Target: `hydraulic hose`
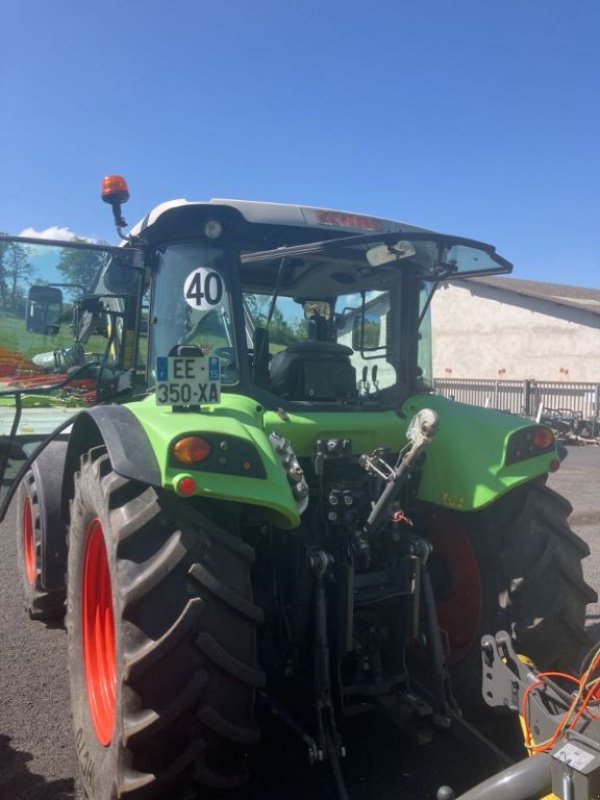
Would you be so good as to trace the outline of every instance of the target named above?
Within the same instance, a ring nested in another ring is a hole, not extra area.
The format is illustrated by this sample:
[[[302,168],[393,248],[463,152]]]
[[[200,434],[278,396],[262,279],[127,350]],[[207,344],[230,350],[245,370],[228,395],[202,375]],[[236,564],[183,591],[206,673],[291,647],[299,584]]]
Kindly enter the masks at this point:
[[[547,795],[551,790],[551,757],[547,752],[523,759],[460,795],[456,800],[531,800]]]

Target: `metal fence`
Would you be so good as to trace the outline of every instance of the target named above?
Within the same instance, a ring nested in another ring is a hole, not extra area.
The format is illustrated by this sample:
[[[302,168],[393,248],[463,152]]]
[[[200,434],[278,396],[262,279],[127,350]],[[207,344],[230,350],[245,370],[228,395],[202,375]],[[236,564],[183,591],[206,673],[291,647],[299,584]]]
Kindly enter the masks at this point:
[[[519,381],[503,380],[452,379],[440,378],[434,380],[434,388],[437,393],[460,402],[492,408],[529,417],[535,417],[540,407],[556,410],[569,410],[587,420],[591,420],[597,424],[600,417],[600,383],[550,382],[530,379]]]

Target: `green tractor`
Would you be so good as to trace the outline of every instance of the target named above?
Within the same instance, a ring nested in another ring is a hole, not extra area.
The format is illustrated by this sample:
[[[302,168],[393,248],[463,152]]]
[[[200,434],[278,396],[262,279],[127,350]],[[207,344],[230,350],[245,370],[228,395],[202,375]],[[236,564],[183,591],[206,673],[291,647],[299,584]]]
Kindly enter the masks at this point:
[[[466,726],[481,713],[481,635],[508,630],[516,647],[546,669],[570,669],[589,645],[584,629],[585,608],[596,596],[582,578],[581,561],[589,549],[568,527],[569,503],[545,486],[548,473],[559,467],[559,454],[550,429],[518,417],[447,401],[431,391],[429,306],[437,285],[458,278],[511,272],[511,267],[490,245],[383,219],[306,207],[226,200],[167,202],[155,208],[125,236],[121,205],[129,196],[124,180],[113,175],[103,183],[103,199],[111,203],[122,246],[2,237],[0,252],[28,265],[29,298],[17,275],[15,302],[6,306],[0,322],[0,466],[3,519],[12,499],[16,506],[19,567],[26,608],[33,619],[66,618],[75,745],[85,789],[94,800],[176,798],[198,790],[202,797],[238,786],[247,779],[247,753],[260,739],[255,705],[258,701],[298,735],[312,762],[330,761],[340,797],[346,797],[342,769],[344,717],[381,708],[404,725]]]

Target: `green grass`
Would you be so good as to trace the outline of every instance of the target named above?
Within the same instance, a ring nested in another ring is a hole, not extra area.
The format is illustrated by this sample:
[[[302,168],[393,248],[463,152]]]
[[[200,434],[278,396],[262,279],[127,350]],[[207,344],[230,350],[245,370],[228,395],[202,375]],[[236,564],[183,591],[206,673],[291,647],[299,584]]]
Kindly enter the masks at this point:
[[[0,347],[13,352],[19,353],[29,358],[37,353],[68,347],[72,342],[72,336],[69,329],[63,326],[56,336],[47,336],[27,331],[25,321],[7,312],[3,312],[0,321]]]
[[[2,312],[0,319],[0,365],[2,361],[2,350],[18,354],[29,360],[36,354],[50,352],[71,347],[74,341],[71,329],[69,324],[63,324],[57,335],[53,336],[30,332],[26,329],[25,320],[7,312]],[[103,336],[93,335],[86,344],[86,352],[96,353],[100,356],[104,353],[107,341]]]

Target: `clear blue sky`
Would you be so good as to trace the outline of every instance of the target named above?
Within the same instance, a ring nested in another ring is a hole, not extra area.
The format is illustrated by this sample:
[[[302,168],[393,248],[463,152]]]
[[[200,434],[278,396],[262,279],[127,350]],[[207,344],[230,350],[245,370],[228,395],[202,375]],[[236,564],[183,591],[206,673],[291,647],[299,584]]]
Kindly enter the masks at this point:
[[[104,174],[121,173],[128,179],[132,197],[124,212],[132,225],[158,202],[177,197],[199,200],[215,196],[302,203],[385,216],[491,242],[516,265],[513,276],[600,288],[600,2],[596,0],[364,0],[172,0],[168,3],[151,0],[3,0],[0,39],[0,229],[16,234],[26,227],[68,226],[75,233],[116,241],[110,209],[99,201],[99,184]]]

